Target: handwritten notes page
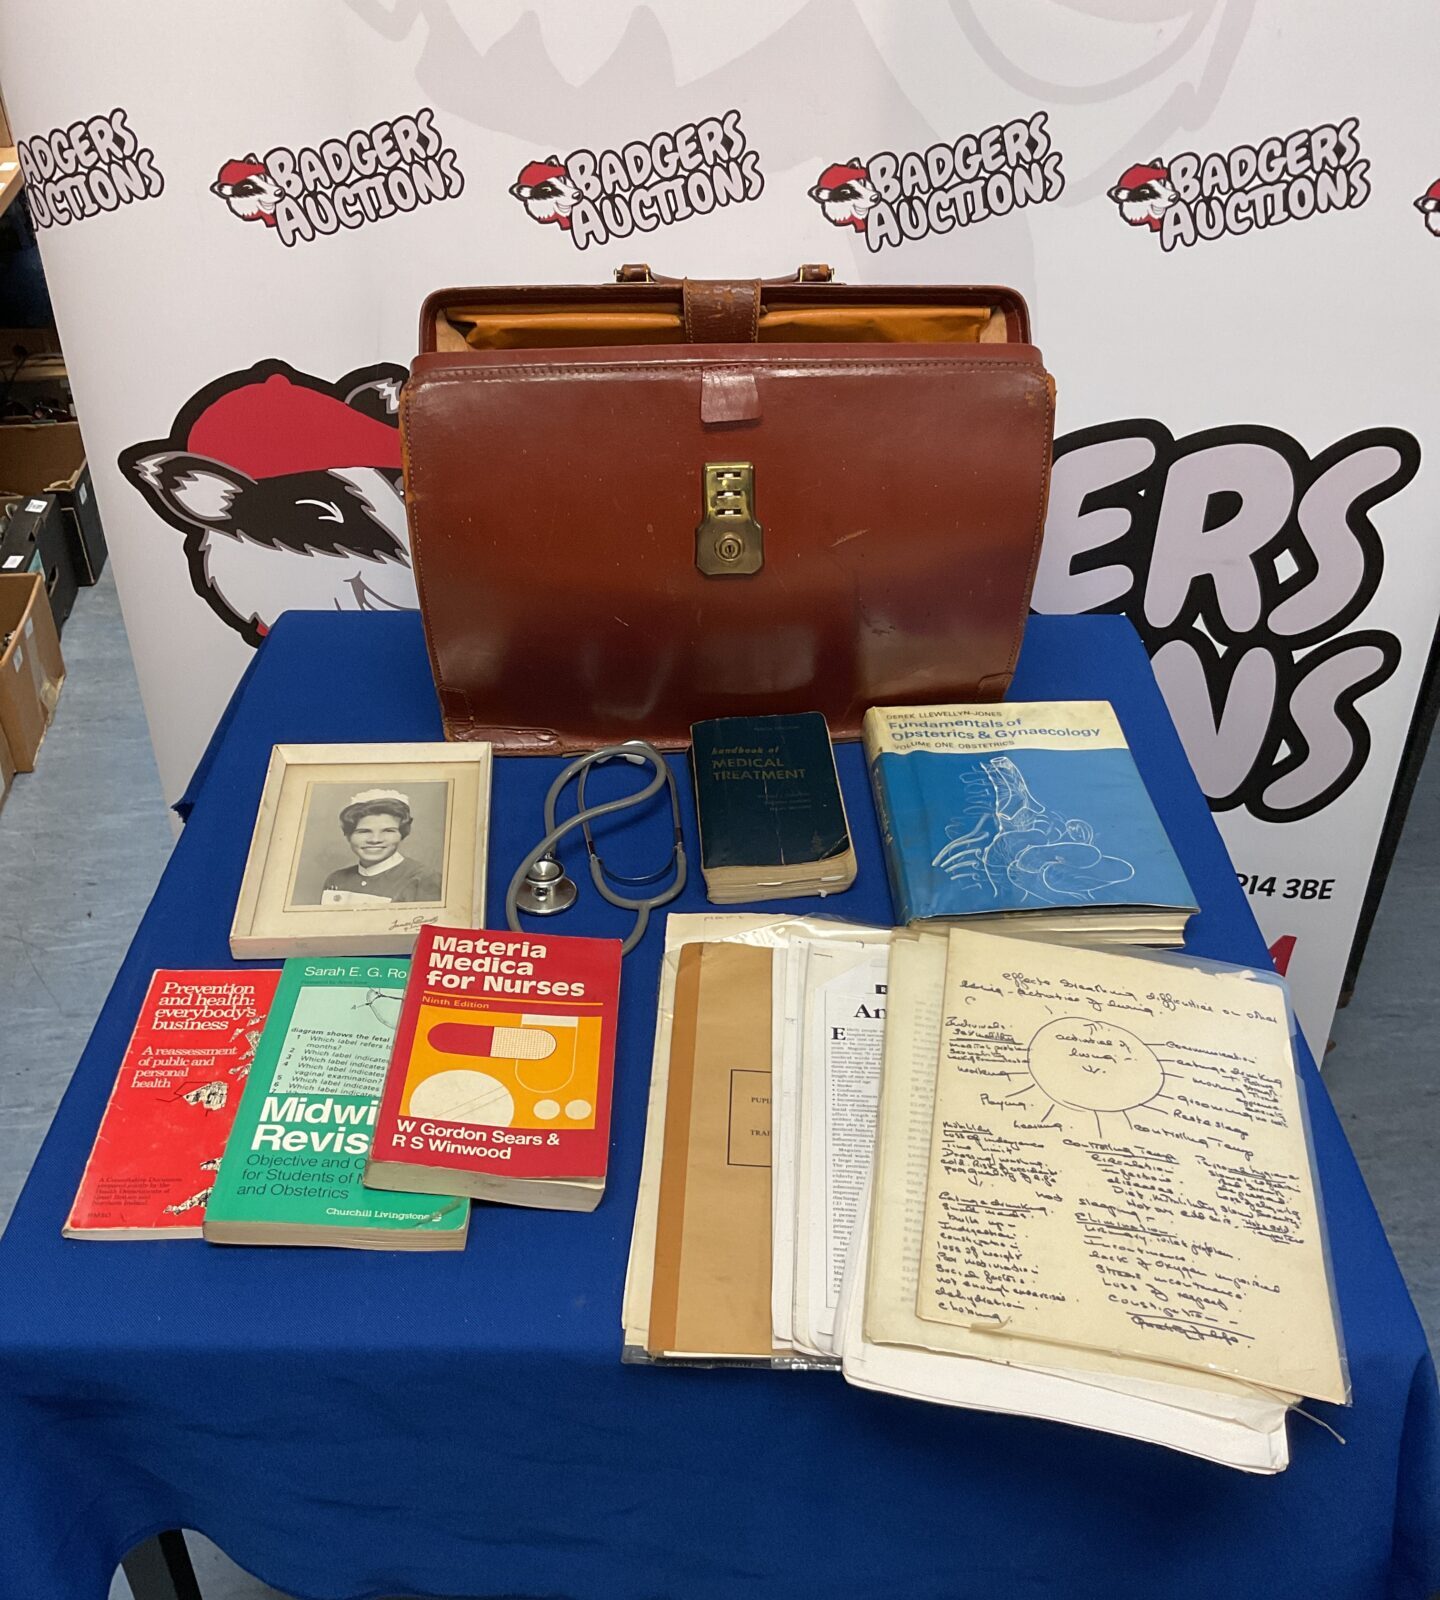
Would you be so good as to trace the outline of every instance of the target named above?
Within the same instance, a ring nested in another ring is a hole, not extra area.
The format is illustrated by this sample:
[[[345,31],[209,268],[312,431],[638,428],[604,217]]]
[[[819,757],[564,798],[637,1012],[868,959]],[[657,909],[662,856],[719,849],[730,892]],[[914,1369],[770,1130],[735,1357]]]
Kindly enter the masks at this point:
[[[1237,974],[954,929],[950,935],[916,1311],[925,1321],[982,1329],[1223,1373],[1261,1387],[1342,1403],[1348,1399],[1301,1114],[1283,993],[1277,984]]]
[[[1050,1420],[1157,1444],[1240,1470],[1269,1475],[1284,1470],[1289,1460],[1283,1408],[1273,1427],[1262,1429],[1236,1423],[1235,1419],[1157,1400],[1143,1385],[1102,1384],[1078,1380],[1068,1372],[870,1342],[863,1333],[862,1295],[858,1272],[847,1276],[839,1313],[843,1376],[851,1385],[931,1403]],[[867,1208],[854,1240],[857,1255],[874,1260],[875,1245],[870,1236],[871,1213]],[[974,1335],[1006,1343],[1002,1335]]]
[[[897,935],[889,965],[889,1006],[874,1166],[871,1238],[864,1291],[863,1334],[872,1343],[937,1355],[940,1365],[907,1364],[911,1377],[926,1375],[942,1399],[958,1380],[949,1356],[1021,1368],[1126,1397],[1103,1412],[1109,1428],[1194,1450],[1241,1465],[1269,1469],[1284,1465],[1286,1410],[1295,1397],[1264,1390],[1218,1374],[1010,1335],[990,1327],[960,1327],[921,1319],[916,1310],[948,947],[944,932]],[[1028,1398],[1031,1413],[1076,1421],[1076,1406],[1089,1426],[1100,1402],[1092,1396],[1077,1397],[1047,1382],[1030,1391],[1008,1379],[1003,1392]],[[1189,1421],[1169,1415],[1170,1408],[1269,1436],[1266,1443],[1213,1430],[1200,1449]],[[970,1374],[966,1382],[984,1394],[986,1379]]]

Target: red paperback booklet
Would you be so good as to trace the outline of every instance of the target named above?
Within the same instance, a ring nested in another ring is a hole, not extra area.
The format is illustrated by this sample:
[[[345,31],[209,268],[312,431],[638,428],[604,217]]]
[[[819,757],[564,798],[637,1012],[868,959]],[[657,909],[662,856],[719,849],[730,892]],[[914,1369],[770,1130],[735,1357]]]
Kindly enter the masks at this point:
[[[607,1161],[621,954],[620,941],[425,926],[417,941],[364,1181],[374,1188],[473,1195],[479,1198],[558,1209],[591,1210],[602,1194]]]
[[[161,970],[154,972],[63,1233],[70,1238],[117,1240],[200,1237],[204,1210],[279,977],[279,970],[230,970]]]

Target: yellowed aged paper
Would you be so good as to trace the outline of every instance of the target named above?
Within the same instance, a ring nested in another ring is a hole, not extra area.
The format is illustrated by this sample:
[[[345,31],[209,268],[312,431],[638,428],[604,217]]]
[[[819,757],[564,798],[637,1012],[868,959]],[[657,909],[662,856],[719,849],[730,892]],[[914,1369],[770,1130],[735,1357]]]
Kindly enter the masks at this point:
[[[1270,1474],[1284,1469],[1289,1460],[1283,1410],[1272,1428],[1253,1428],[1233,1419],[1170,1405],[1139,1387],[1081,1381],[1062,1371],[993,1362],[919,1348],[871,1343],[865,1338],[857,1272],[848,1273],[840,1307],[843,1375],[853,1385],[933,1403],[1004,1414],[1042,1418],[1160,1444],[1240,1470]],[[856,1235],[856,1248],[862,1258],[870,1253],[870,1215],[867,1207]]]
[[[1055,947],[963,929],[950,934],[916,1311],[922,1319],[1223,1373],[1260,1387],[1343,1403],[1347,1398],[1282,992],[1276,984],[1131,956]]]
[[[1281,1430],[1291,1395],[1277,1394],[1214,1373],[1046,1343],[1002,1333],[923,1320],[915,1313],[948,945],[944,932],[897,935],[892,950],[889,981],[890,1001],[876,1142],[871,1239],[863,1323],[865,1337],[874,1343],[964,1356],[1071,1377],[1076,1381],[1219,1418],[1266,1432]]]

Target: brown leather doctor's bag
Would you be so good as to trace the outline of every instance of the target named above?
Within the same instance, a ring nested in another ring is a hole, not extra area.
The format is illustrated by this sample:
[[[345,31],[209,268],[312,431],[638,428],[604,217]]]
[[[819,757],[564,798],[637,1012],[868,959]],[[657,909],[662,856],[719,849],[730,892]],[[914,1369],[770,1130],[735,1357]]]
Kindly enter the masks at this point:
[[[690,722],[714,716],[821,710],[837,738],[856,737],[868,705],[998,699],[1013,672],[1041,542],[1052,444],[1054,386],[1031,339],[1021,295],[1003,287],[837,285],[826,267],[803,267],[791,280],[727,282],[661,279],[636,266],[607,286],[448,289],[431,295],[422,310],[421,344],[401,405],[412,554],[446,735],[530,754],[581,749],[636,735],[668,747],[687,743]]]

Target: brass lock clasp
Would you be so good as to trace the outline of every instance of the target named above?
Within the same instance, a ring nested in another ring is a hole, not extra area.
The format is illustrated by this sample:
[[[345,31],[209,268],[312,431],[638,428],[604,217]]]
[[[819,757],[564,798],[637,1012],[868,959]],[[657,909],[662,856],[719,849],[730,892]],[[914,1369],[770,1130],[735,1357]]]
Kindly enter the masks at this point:
[[[763,565],[763,527],[754,516],[754,468],[750,462],[706,463],[702,471],[702,499],[704,514],[696,529],[696,566],[705,575],[747,575],[759,571]]]

